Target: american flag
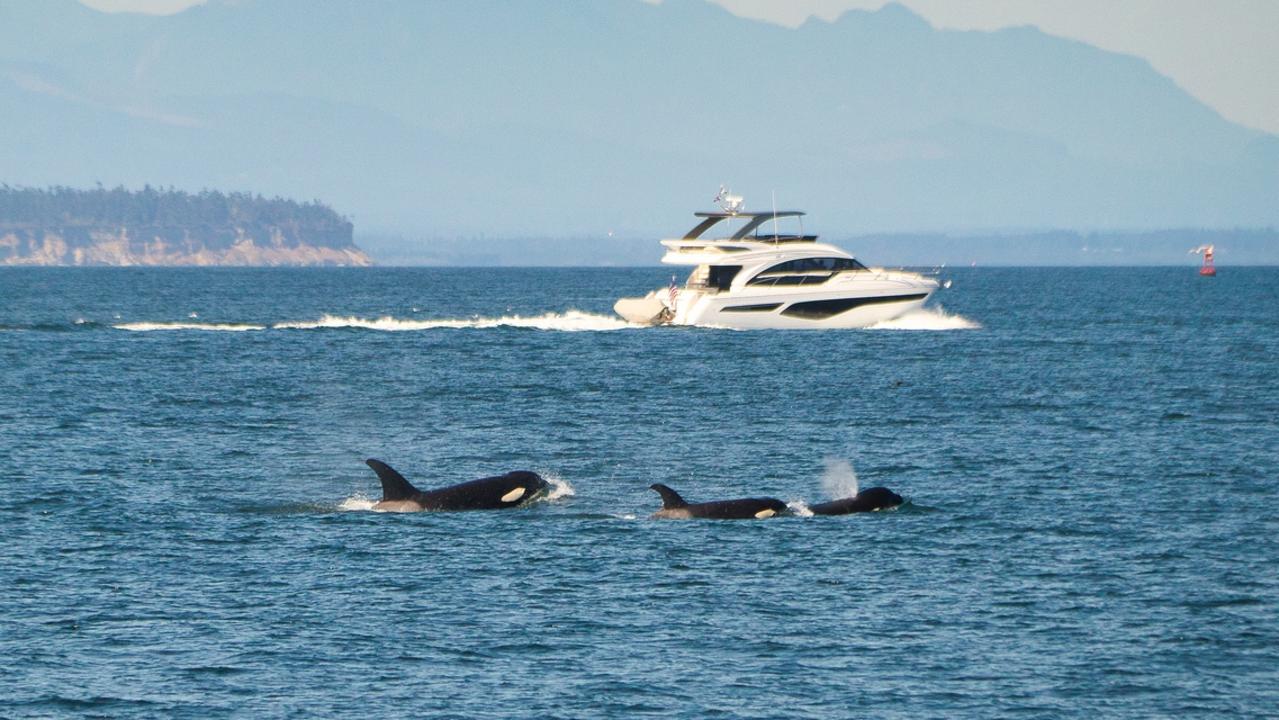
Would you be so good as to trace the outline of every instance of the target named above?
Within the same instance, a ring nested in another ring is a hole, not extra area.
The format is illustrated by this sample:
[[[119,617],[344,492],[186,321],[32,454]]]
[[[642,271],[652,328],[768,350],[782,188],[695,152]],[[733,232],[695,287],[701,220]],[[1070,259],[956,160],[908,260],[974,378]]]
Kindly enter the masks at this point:
[[[676,281],[676,277],[672,275],[668,293],[669,297],[669,306],[673,313],[675,309],[679,294],[678,287]]]

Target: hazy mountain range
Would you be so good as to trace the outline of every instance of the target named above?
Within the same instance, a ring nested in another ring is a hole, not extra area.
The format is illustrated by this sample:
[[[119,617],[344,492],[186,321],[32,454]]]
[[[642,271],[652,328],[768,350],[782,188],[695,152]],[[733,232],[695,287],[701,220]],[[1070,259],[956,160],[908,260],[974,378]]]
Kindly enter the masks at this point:
[[[211,188],[323,200],[353,218],[358,234],[396,234],[406,238],[509,237],[648,237],[678,233],[724,181],[746,197],[748,207],[801,206],[826,236],[863,233],[1262,227],[1279,225],[1279,138],[1230,123],[1140,60],[1021,27],[992,33],[939,31],[897,4],[790,29],[737,17],[701,0],[600,0],[427,2],[422,0],[216,0],[171,16],[96,13],[72,0],[0,0],[0,181],[30,186],[114,184]]]

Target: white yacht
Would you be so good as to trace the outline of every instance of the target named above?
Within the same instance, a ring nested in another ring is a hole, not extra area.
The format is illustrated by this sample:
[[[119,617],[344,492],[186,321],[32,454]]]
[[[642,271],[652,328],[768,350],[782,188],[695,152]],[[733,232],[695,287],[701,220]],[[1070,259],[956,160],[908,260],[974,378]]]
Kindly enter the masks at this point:
[[[682,288],[673,279],[670,287],[656,290],[643,297],[619,299],[613,310],[632,323],[713,326],[743,329],[832,329],[865,327],[900,316],[921,306],[938,287],[936,279],[914,272],[867,267],[839,247],[817,242],[817,236],[803,234],[801,211],[746,212],[741,209],[741,198],[720,193],[721,212],[695,212],[702,220],[680,239],[661,240],[667,251],[660,261],[665,264],[695,266]],[[720,224],[741,226],[712,240],[703,237],[708,231]],[[798,232],[782,233],[778,228],[781,221],[799,222]]]

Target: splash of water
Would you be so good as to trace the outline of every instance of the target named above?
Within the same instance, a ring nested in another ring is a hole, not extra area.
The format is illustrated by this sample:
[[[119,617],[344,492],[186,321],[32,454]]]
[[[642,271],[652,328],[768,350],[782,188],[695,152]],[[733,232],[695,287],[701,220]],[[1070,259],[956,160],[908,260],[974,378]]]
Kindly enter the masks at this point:
[[[787,501],[787,505],[794,515],[800,517],[812,517],[814,514],[803,500]]]
[[[930,330],[934,331],[945,330],[980,329],[981,325],[974,321],[959,315],[947,313],[941,306],[918,309],[891,320],[883,321],[872,325],[867,329],[878,330]]]
[[[575,490],[568,481],[557,475],[543,472],[542,476],[550,485],[549,492],[539,500],[545,502],[552,502],[565,497],[570,497],[576,494]]]
[[[371,319],[354,316],[339,316],[326,314],[317,320],[311,321],[282,322],[272,325],[276,329],[292,329],[296,330],[353,328],[384,331],[407,331],[437,329],[488,329],[500,327],[511,327],[559,331],[604,331],[640,327],[613,317],[572,310],[564,313],[548,313],[538,316],[527,317],[515,315],[492,318],[409,320],[386,316]]]
[[[830,457],[823,460],[824,469],[821,481],[823,490],[830,500],[856,496],[859,492],[859,485],[858,478],[850,462],[846,460]]]
[[[376,501],[369,498],[362,493],[356,493],[350,497],[346,498],[338,504],[338,509],[344,511],[372,511]]]

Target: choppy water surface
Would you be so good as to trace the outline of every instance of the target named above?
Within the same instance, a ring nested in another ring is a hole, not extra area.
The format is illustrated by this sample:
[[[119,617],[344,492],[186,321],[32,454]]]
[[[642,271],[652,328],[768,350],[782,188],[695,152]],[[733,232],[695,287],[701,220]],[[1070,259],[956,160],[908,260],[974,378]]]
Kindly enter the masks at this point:
[[[1279,431],[1279,270],[1226,268],[1212,281],[1184,269],[968,269],[948,272],[939,310],[873,330],[810,333],[628,327],[608,314],[614,298],[665,285],[666,270],[3,270],[0,285],[0,716],[133,717],[581,717],[1262,716],[1279,709]],[[514,512],[406,514],[368,512],[379,489],[363,458],[381,457],[425,488],[526,467],[558,481],[557,497]],[[795,517],[756,522],[653,522],[653,482],[669,483],[691,500],[769,494],[799,505],[852,486],[886,485],[910,499],[899,511],[851,517]]]

